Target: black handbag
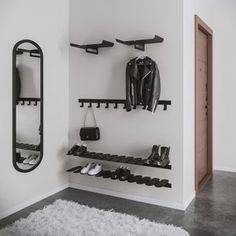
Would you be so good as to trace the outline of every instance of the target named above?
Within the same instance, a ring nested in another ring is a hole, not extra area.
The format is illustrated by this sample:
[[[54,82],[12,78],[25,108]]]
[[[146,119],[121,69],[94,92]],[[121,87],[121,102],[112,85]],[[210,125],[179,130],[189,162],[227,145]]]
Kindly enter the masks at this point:
[[[97,127],[95,115],[93,111],[93,109],[91,109],[93,115],[95,126],[93,127],[85,127],[86,120],[87,116],[89,110],[86,112],[84,120],[84,127],[80,129],[80,139],[83,141],[89,140],[91,141],[95,141],[100,139],[100,132],[99,127]]]

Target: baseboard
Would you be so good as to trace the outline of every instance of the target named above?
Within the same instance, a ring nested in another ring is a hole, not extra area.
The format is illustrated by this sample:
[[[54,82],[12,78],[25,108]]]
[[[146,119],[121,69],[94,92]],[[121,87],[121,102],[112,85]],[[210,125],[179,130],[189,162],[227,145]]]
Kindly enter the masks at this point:
[[[230,172],[234,172],[235,174],[236,170],[235,168],[223,167],[214,167],[214,171],[221,171]]]
[[[98,193],[126,199],[135,201],[140,202],[156,205],[165,207],[172,208],[180,210],[185,210],[185,205],[178,203],[174,202],[157,200],[152,198],[142,197],[129,194],[122,193],[104,189],[97,188],[89,186],[86,186],[78,184],[73,183],[69,183],[69,187],[81,190]]]
[[[196,196],[196,192],[194,190],[193,192],[185,202],[184,205],[184,210],[186,210],[192,201],[195,197]]]
[[[36,197],[37,198],[32,199],[20,204],[15,206],[4,212],[1,212],[0,215],[0,219],[2,219],[23,209],[40,201],[52,195],[65,189],[69,187],[68,184],[64,184],[64,185],[58,187],[46,193]]]

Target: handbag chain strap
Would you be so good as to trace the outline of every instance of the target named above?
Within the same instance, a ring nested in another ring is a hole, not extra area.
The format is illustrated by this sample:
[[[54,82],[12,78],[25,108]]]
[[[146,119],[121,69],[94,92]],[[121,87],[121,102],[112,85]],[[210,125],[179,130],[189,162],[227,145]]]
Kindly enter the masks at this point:
[[[88,108],[85,114],[84,118],[83,127],[86,127],[86,124],[87,116],[89,112],[90,111],[91,111],[93,118],[95,127],[97,127],[97,124],[95,114],[93,108]]]

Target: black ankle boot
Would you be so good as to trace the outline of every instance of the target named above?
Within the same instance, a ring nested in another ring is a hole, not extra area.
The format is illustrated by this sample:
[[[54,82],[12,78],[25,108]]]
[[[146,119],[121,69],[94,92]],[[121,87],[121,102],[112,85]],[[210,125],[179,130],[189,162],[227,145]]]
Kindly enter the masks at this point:
[[[153,145],[152,152],[150,156],[148,157],[147,164],[154,164],[158,161],[159,157],[159,151],[160,145],[156,146],[158,145]]]
[[[170,147],[163,147],[165,146],[161,147],[161,155],[159,156],[157,164],[164,167],[168,165],[170,162],[169,157]]]

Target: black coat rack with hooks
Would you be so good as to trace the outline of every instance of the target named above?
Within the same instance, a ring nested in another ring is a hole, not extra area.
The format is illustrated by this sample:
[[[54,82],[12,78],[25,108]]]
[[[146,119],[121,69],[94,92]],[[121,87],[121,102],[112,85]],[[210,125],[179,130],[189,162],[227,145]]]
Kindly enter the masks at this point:
[[[37,106],[40,101],[40,98],[18,98],[16,102],[17,105],[28,105],[28,106],[32,105]]]
[[[119,105],[122,105],[122,108],[125,109],[126,109],[126,100],[124,99],[79,99],[78,102],[80,103],[80,107],[83,108],[85,105],[86,103],[88,106],[88,108],[91,108],[93,104],[96,104],[95,108],[101,108],[101,104],[105,104],[105,108],[109,109],[108,108],[112,105],[112,108],[117,109],[118,109]],[[159,100],[159,105],[163,105],[163,110],[167,110],[167,106],[172,104],[170,100]],[[148,107],[144,105],[137,105],[139,106],[143,106],[143,109],[145,109]],[[136,106],[133,106],[133,109],[136,109]]]
[[[86,49],[85,50],[87,53],[98,54],[98,50],[99,48],[112,47],[114,46],[114,43],[104,40],[103,39],[102,43],[98,44],[94,44],[80,45],[72,43],[69,44],[71,45],[69,46],[78,48],[82,49]]]
[[[130,46],[134,45],[134,48],[142,51],[145,51],[145,45],[148,44],[161,43],[165,40],[162,37],[155,35],[154,38],[150,39],[133,40],[124,41],[119,39],[116,39],[117,42],[123,44],[128,45],[126,46]]]

